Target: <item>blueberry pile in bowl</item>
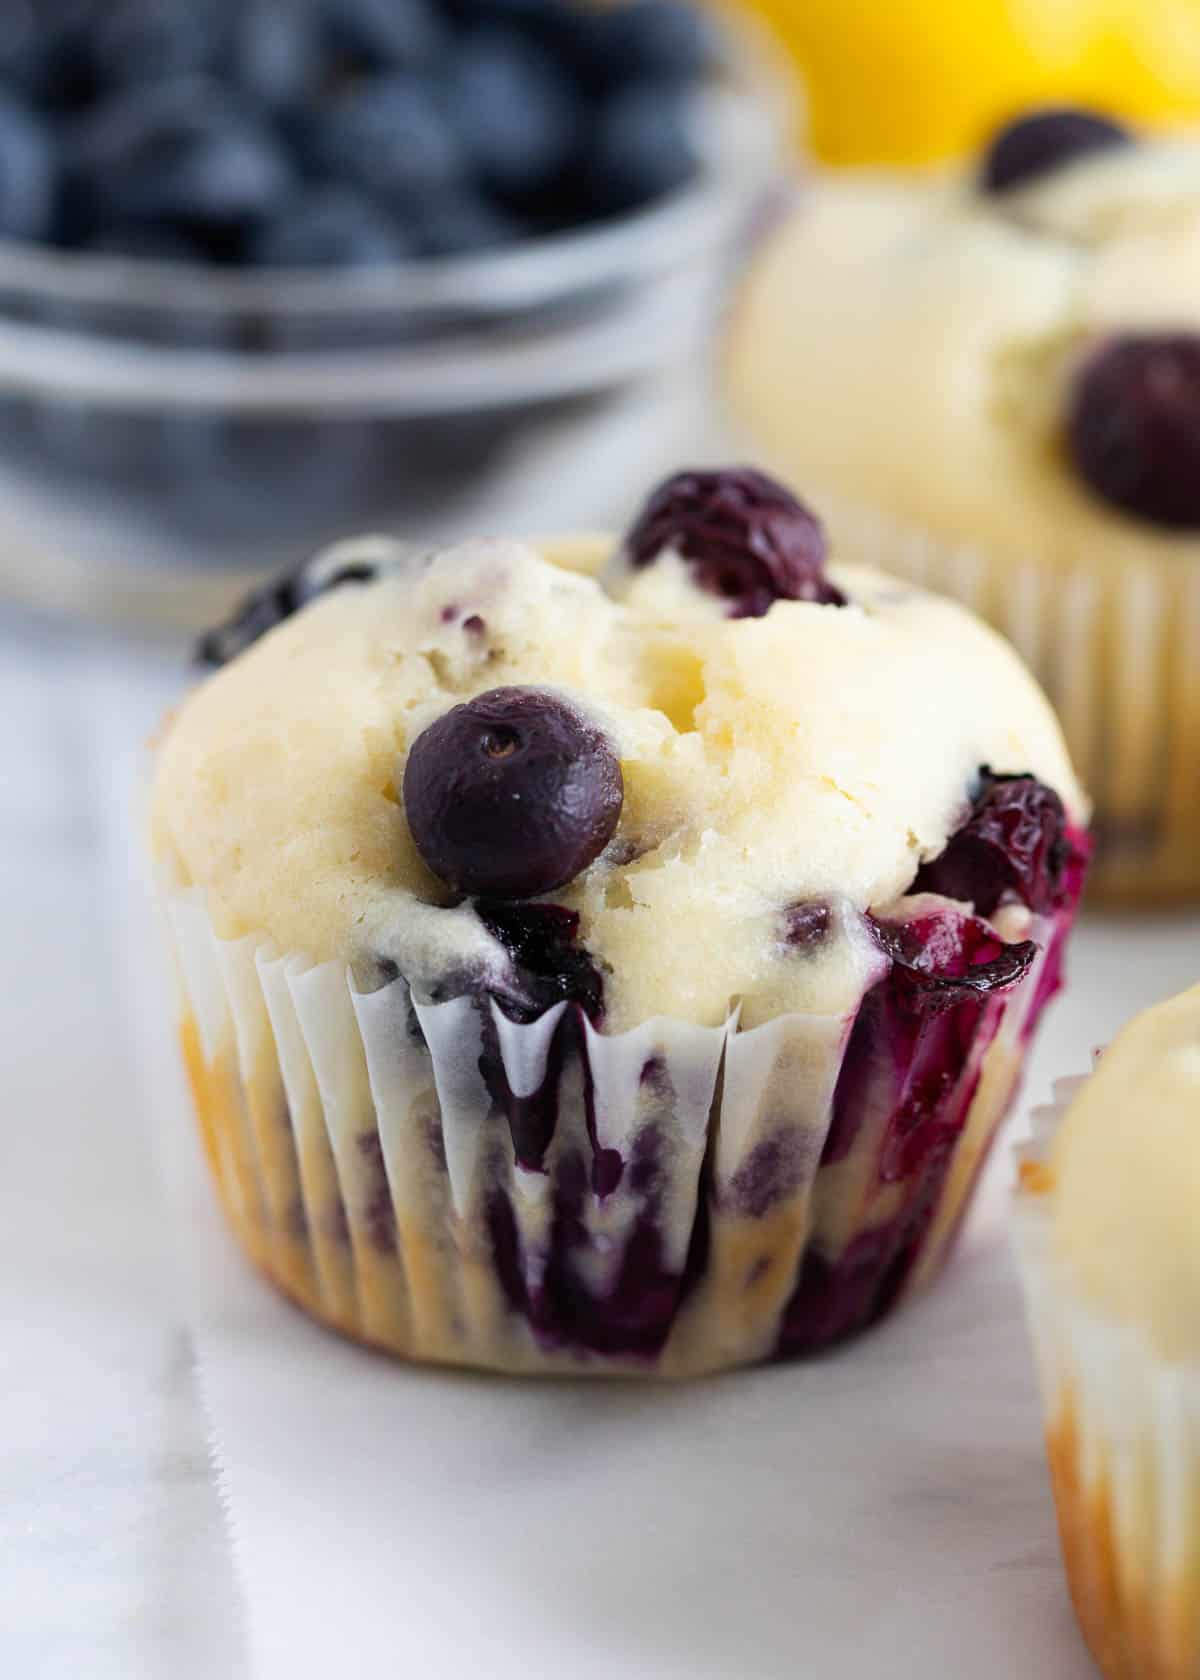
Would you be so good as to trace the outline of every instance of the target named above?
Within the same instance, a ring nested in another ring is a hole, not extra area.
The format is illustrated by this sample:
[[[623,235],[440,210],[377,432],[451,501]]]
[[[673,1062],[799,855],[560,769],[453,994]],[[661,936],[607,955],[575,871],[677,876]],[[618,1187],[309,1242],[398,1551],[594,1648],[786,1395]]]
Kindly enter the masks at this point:
[[[550,517],[559,526],[596,524],[633,471],[666,467],[704,407],[698,387],[731,280],[789,166],[789,82],[753,32],[714,23],[678,0],[628,0],[605,6],[554,0],[222,0],[201,8],[172,0],[56,0],[4,8],[0,31],[0,495],[8,528],[0,545],[0,592],[57,608],[192,627],[214,620],[253,579],[356,527],[445,536],[502,523],[539,461],[556,497]]]
[[[161,261],[288,269],[368,267],[483,250],[639,209],[690,181],[700,167],[685,108],[688,97],[717,64],[720,44],[703,14],[682,0],[632,0],[600,10],[558,0],[212,0],[11,0],[0,40],[0,236]]]

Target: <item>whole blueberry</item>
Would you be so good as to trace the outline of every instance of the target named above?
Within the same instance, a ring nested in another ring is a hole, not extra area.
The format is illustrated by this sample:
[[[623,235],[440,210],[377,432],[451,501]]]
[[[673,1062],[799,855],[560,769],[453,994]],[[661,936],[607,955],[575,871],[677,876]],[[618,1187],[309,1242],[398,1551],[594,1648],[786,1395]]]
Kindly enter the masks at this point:
[[[430,0],[320,0],[324,33],[332,51],[360,69],[372,71],[424,68],[434,63],[446,48],[446,32]]]
[[[1134,137],[1126,127],[1097,113],[1078,108],[1060,107],[1037,110],[1015,119],[997,133],[984,156],[980,178],[983,191],[997,194],[1028,182],[1088,154],[1133,143]]]
[[[603,217],[627,213],[644,207],[691,183],[701,167],[687,101],[669,88],[650,85],[632,85],[607,100],[598,115],[585,166],[585,187],[591,213]]]
[[[253,235],[248,252],[251,263],[260,267],[294,269],[316,268],[359,269],[387,267],[403,259],[409,249],[393,218],[363,194],[345,186],[329,185],[301,191],[281,206],[279,212]]]
[[[0,93],[0,237],[34,241],[46,238],[53,224],[56,205],[57,171],[53,145],[44,123],[26,106],[13,97]]]
[[[229,92],[201,78],[186,78],[163,83],[149,92],[129,91],[108,102],[76,130],[72,151],[73,168],[88,184],[99,223],[166,222],[194,229],[231,227],[271,215],[289,192],[293,175],[286,156],[274,133]]]
[[[528,688],[505,688],[492,691],[447,712],[413,742],[404,774],[404,803],[412,836],[429,869],[454,890],[482,898],[505,900],[532,898],[564,886],[594,861],[613,835],[619,821],[624,793],[620,764],[602,734],[552,694]]]
[[[401,210],[412,210],[429,203],[432,197],[456,186],[466,170],[460,140],[450,119],[424,81],[412,75],[395,73],[367,77],[340,90],[309,122],[302,140],[316,170],[352,183]]]
[[[475,253],[513,243],[521,238],[524,230],[516,216],[485,197],[482,193],[467,184],[434,199],[418,213],[414,221],[413,232],[420,254],[432,257],[450,257]]]
[[[0,7],[0,78],[7,87],[29,95],[34,90],[43,44],[34,0],[5,0]]]
[[[1167,529],[1200,530],[1200,334],[1163,333],[1117,337],[1100,346],[1083,365],[1072,390],[1067,425],[1068,454],[1081,478],[1104,501],[1128,515]]]
[[[578,137],[576,94],[553,57],[536,43],[493,28],[471,32],[463,39],[448,79],[449,108],[477,179],[505,198],[526,199],[550,187],[571,160]]]
[[[228,38],[229,14],[224,0],[109,0],[95,9],[89,32],[89,45],[96,82],[101,89],[114,90],[134,84],[155,83],[173,77],[215,68]]]
[[[634,568],[651,565],[664,551],[673,550],[689,563],[697,586],[728,601],[731,617],[763,617],[777,598],[840,605],[843,598],[824,576],[826,541],[821,522],[786,488],[753,468],[682,472],[665,482],[651,497],[626,538],[625,552]]]
[[[374,582],[379,575],[379,568],[366,559],[347,557],[332,566],[310,562],[254,591],[242,600],[227,619],[204,634],[195,647],[196,663],[215,668],[229,663],[271,630],[289,618],[312,600],[342,586]]]
[[[319,24],[313,0],[247,0],[240,10],[231,30],[230,61],[232,77],[243,92],[252,100],[272,110],[285,110],[302,103],[319,84],[325,66]]]
[[[680,0],[631,0],[601,10],[580,25],[584,29],[589,76],[604,86],[633,81],[687,84],[697,82],[716,65],[719,55],[718,37],[711,20],[700,8]]]
[[[34,27],[32,37],[26,37],[23,48],[16,43],[14,68],[18,83],[44,112],[72,113],[84,108],[97,94],[94,48],[95,0],[32,0]],[[3,0],[3,12],[8,16],[11,0]],[[22,9],[18,0],[15,15]]]
[[[914,893],[929,892],[972,904],[979,915],[990,916],[1005,902],[1018,901],[1037,913],[1045,914],[1060,904],[1072,850],[1066,834],[1066,813],[1058,793],[1030,775],[997,775],[984,767],[968,817],[937,858],[921,867],[913,886]]]

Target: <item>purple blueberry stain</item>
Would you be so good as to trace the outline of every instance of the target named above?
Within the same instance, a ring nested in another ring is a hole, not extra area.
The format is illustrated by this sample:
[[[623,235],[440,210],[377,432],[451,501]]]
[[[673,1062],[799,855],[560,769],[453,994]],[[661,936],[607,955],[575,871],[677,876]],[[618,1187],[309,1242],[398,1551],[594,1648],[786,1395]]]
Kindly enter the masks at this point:
[[[374,1249],[385,1256],[397,1252],[397,1225],[393,1199],[387,1175],[380,1136],[376,1130],[359,1134],[356,1143],[366,1182],[366,1191],[362,1215],[368,1239]]]
[[[1116,336],[1095,347],[1078,371],[1071,393],[1066,424],[1067,454],[1081,480],[1100,499],[1123,514],[1164,530],[1193,531],[1200,529],[1200,335],[1181,331]]]
[[[624,794],[621,765],[602,733],[555,696],[536,689],[514,687],[493,690],[449,711],[415,739],[409,754],[403,781],[404,806],[414,842],[430,870],[455,891],[491,900],[518,900],[538,897],[566,885],[598,858],[617,830]]]
[[[791,949],[806,951],[819,947],[829,935],[833,920],[832,907],[828,904],[820,901],[796,902],[785,909],[783,923],[783,943]]]
[[[648,501],[626,538],[626,553],[634,569],[652,565],[664,552],[674,551],[686,561],[698,587],[727,601],[731,618],[763,618],[777,599],[843,605],[845,600],[825,576],[826,538],[821,522],[787,488],[752,468],[682,472],[664,483]]]
[[[487,631],[486,621],[478,614],[471,614],[463,622],[462,627],[465,633],[476,638],[481,638],[485,636]]]
[[[758,1143],[738,1168],[730,1183],[729,1198],[732,1207],[741,1217],[762,1218],[797,1193],[808,1176],[813,1162],[802,1136],[794,1127],[785,1127]]]

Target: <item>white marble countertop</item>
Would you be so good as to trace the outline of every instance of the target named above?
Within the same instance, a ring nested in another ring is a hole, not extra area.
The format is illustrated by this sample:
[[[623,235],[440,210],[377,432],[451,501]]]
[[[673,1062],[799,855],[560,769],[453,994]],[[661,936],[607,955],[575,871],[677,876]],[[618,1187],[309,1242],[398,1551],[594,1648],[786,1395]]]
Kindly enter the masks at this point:
[[[152,1059],[126,1003],[140,956],[129,938],[127,883],[137,866],[134,809],[144,734],[178,680],[177,650],[140,650],[12,619],[0,623],[0,1049],[5,1105],[0,1137],[0,1425],[0,1673],[28,1680],[307,1676],[312,1653],[248,1635],[263,1558],[244,1557],[235,1571],[210,1456],[228,1455],[222,1492],[236,1501],[248,1484],[234,1438],[212,1444],[196,1389],[193,1333],[180,1307],[171,1234],[156,1183]],[[1018,1363],[1003,1427],[1014,1434],[973,1455],[957,1441],[951,1504],[946,1504],[947,1465],[931,1466],[928,1441],[904,1470],[909,1512],[940,1556],[960,1559],[966,1583],[972,1546],[993,1546],[996,1534],[969,1516],[1000,1499],[1029,1526],[1028,1543],[980,1565],[991,1592],[1045,1622],[1046,1675],[1087,1675],[1066,1607],[1035,1431],[1031,1370]],[[1055,1011],[1039,1047],[1027,1090],[1042,1098],[1053,1075],[1075,1072],[1133,1009],[1196,979],[1200,918],[1091,918],[1075,947],[1073,990]],[[952,1289],[917,1308],[933,1347],[940,1319],[964,1327],[994,1272],[1008,1323],[1014,1297],[995,1216],[1004,1190],[1002,1162],[986,1191],[971,1259]],[[892,1676],[927,1675],[921,1616],[950,1629],[936,1651],[970,1648],[975,1601],[968,1586],[957,1620],[946,1621],[944,1582],[931,1579],[926,1603],[915,1590],[906,1639],[889,1642]],[[579,1673],[603,1672],[604,1636],[585,1617],[558,1629],[540,1668],[536,1632],[523,1659],[525,1675],[558,1673],[574,1654]],[[769,1639],[745,1666],[709,1632],[697,1673],[784,1679],[802,1671]],[[639,1677],[683,1671],[688,1650],[637,1645],[641,1623],[606,1672]],[[671,1577],[675,1590],[704,1604],[713,1567],[701,1543]],[[871,1641],[846,1634],[845,1658],[820,1670],[842,1676],[878,1671]],[[605,1591],[636,1599],[634,1561],[607,1553]],[[970,1672],[980,1680],[1006,1680],[1013,1671],[984,1637]],[[433,1642],[421,1672],[454,1676],[466,1670]],[[858,1588],[852,1573],[831,1627],[854,1624]],[[747,1589],[754,1602],[788,1581],[755,1573],[751,1551]],[[905,1358],[913,1333],[907,1326],[869,1359]],[[750,1414],[776,1392],[755,1377],[745,1391]],[[679,1443],[661,1462],[664,1477],[685,1473]],[[804,1622],[803,1584],[785,1611]],[[936,1367],[942,1386],[956,1380],[944,1355]],[[446,1553],[446,1575],[462,1564]]]

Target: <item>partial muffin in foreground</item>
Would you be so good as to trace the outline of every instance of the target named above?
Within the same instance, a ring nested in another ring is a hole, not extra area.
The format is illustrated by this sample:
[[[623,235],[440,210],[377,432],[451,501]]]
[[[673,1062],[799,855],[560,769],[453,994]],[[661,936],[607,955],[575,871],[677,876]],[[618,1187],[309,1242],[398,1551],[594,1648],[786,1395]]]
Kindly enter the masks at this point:
[[[1058,709],[1076,765],[1097,804],[1097,887],[1113,896],[1147,898],[1200,893],[1200,361],[1200,140],[1139,138],[1091,112],[1038,112],[1009,126],[966,174],[849,176],[823,182],[753,270],[732,330],[726,374],[733,409],[760,451],[819,499],[842,555],[879,562],[965,601],[1005,632],[1029,659]]]
[[[1072,1597],[1088,1643],[1107,1680],[1192,1680],[1200,1670],[1200,987],[1140,1015],[1105,1051],[1093,1076],[1061,1085],[1058,1105],[1039,1113],[1035,1140],[1021,1155],[1016,1232],[1043,1389],[1049,1458]]]
[[[205,647],[220,669],[180,709],[160,746],[152,826],[181,980],[183,1041],[210,1158],[235,1229],[262,1268],[319,1319],[408,1357],[523,1371],[689,1373],[816,1350],[871,1323],[938,1268],[1015,1087],[1031,1033],[1058,980],[1087,856],[1086,808],[1049,706],[1008,645],[960,608],[865,568],[827,564],[822,526],[798,501],[757,473],[683,474],[660,489],[624,542],[587,538],[542,547],[490,540],[423,557],[381,540],[347,546],[259,598]]]

